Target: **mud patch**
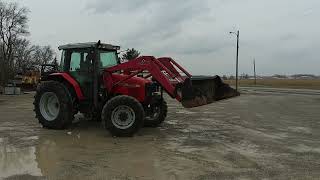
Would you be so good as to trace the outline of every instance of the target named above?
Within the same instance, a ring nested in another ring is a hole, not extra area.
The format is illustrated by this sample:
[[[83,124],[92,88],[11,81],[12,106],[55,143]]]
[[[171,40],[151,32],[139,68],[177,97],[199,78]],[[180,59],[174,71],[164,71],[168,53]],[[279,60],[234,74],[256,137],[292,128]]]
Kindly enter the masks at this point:
[[[268,138],[278,140],[284,139],[288,137],[287,133],[282,132],[272,133],[274,132],[266,133],[261,131],[245,128],[241,127],[243,128],[239,128],[240,130],[241,131],[252,134],[253,138],[254,136],[256,137],[260,136],[261,139],[261,137],[265,138]]]
[[[256,117],[261,118],[265,117],[264,116],[263,114],[259,113],[255,113]]]
[[[180,114],[185,114],[190,115],[191,114],[195,114],[196,112],[189,111],[185,110],[180,110],[175,113]]]
[[[302,144],[299,144],[299,145],[291,147],[289,148],[292,149],[294,151],[301,153],[305,153],[309,152],[316,153],[320,153],[320,147],[316,147],[316,148]]]
[[[175,125],[179,123],[177,121],[169,120],[171,121],[166,121],[166,124]]]
[[[302,127],[288,127],[288,130],[292,132],[298,133],[311,134],[312,132],[310,128]]]
[[[230,161],[230,165],[231,164],[237,168],[259,168],[258,164],[253,160],[244,155],[240,154],[241,153],[234,152],[232,151],[225,155],[224,157],[226,161]]]
[[[210,111],[205,111],[201,113],[210,114],[216,114],[216,112]]]
[[[67,130],[57,131],[41,128],[32,111],[32,94],[9,98],[1,104],[0,121],[0,178],[19,179],[109,179],[248,179],[319,179],[320,160],[320,141],[319,102],[314,100],[314,96],[307,97],[294,95],[242,96],[219,103],[191,109],[183,109],[175,100],[167,99],[169,109],[168,116],[164,123],[159,128],[142,128],[136,136],[128,138],[113,138],[99,123],[80,120],[76,125]]]

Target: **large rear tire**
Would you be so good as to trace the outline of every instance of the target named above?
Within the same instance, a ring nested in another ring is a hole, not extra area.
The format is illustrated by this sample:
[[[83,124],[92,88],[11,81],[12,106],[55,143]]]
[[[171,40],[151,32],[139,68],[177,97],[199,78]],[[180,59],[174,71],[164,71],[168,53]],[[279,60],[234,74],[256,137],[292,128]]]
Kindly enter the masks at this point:
[[[105,128],[114,136],[124,137],[128,137],[132,136],[143,126],[144,120],[144,110],[140,102],[139,102],[134,98],[129,96],[121,95],[113,98],[106,103],[102,111],[102,119],[105,123]]]
[[[39,122],[43,127],[51,129],[64,129],[68,127],[72,122],[74,118],[74,112],[73,107],[72,98],[67,88],[62,84],[56,81],[43,81],[37,88],[37,89],[34,101],[34,110],[36,114],[36,118],[40,121]]]
[[[151,106],[148,111],[150,112],[145,116],[144,126],[147,127],[157,127],[166,119],[168,108],[167,104],[163,99],[159,99],[159,101]]]

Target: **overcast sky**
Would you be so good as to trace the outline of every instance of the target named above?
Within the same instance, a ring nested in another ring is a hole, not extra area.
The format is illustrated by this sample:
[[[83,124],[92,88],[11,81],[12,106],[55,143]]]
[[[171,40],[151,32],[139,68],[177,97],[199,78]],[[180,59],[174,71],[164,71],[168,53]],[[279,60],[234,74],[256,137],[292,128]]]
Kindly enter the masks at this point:
[[[166,56],[171,56],[194,74],[234,74],[235,66],[236,38],[227,32],[240,30],[240,41],[239,72],[252,74],[252,60],[256,58],[257,70],[258,74],[268,75],[277,74],[311,73],[320,75],[320,0],[314,0],[125,0],[16,0],[22,5],[30,9],[30,16],[29,29],[31,34],[29,38],[33,43],[44,45],[48,44],[55,48],[59,45],[74,42],[96,41],[100,39],[104,42],[116,44],[124,48],[129,48],[133,47],[141,51],[143,55]]]

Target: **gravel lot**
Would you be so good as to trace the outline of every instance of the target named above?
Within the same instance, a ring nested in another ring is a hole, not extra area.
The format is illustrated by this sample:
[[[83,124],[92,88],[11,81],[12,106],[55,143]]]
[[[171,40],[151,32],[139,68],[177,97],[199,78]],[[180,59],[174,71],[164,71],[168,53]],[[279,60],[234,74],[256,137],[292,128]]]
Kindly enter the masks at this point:
[[[87,121],[79,117],[80,121],[67,130],[58,131],[43,129],[34,117],[32,101],[33,101],[33,94],[27,94],[19,96],[0,96],[0,179],[165,179],[291,179],[319,179],[320,172],[320,95],[309,95],[280,93],[252,92],[248,91],[240,97],[193,109],[185,109],[174,100],[168,99],[169,113],[166,121],[160,128],[144,128],[133,138],[114,138],[96,122]]]

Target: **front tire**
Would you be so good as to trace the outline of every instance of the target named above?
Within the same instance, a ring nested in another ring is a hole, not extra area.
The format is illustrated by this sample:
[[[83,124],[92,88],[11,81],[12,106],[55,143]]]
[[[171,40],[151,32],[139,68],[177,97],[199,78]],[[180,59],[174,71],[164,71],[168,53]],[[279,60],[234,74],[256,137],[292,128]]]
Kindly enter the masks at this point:
[[[43,127],[51,129],[64,129],[70,125],[74,119],[72,98],[70,94],[66,87],[62,84],[56,81],[43,81],[37,88],[37,89],[34,101],[34,110],[36,114],[36,118],[40,121],[39,122]]]
[[[121,95],[113,98],[106,103],[103,109],[102,114],[102,119],[105,123],[106,130],[107,128],[113,136],[128,137],[132,136],[143,126],[144,120],[144,110],[140,102],[139,102],[134,98],[129,96]]]
[[[166,119],[168,108],[167,104],[163,99],[159,99],[159,101],[151,106],[151,107],[147,109],[149,109],[145,119],[144,126],[147,127],[157,127]]]

